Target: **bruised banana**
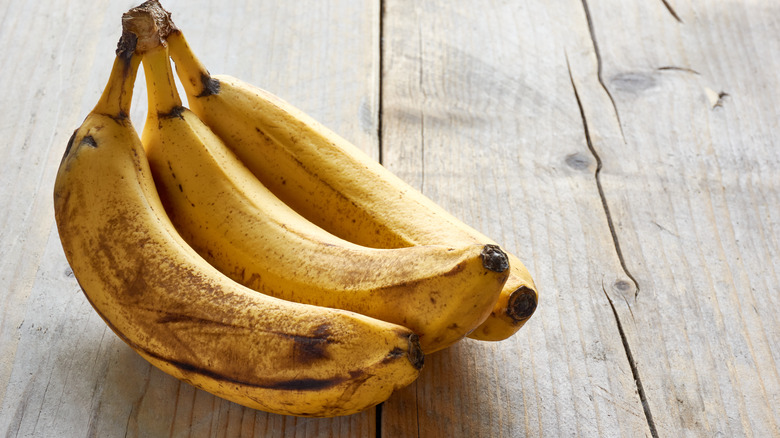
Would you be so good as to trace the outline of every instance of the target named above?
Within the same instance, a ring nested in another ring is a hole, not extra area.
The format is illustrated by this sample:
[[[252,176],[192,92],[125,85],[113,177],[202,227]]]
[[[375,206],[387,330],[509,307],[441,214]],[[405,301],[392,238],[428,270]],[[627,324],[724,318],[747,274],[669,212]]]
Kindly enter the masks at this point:
[[[470,244],[455,248],[440,246],[422,246],[394,249],[366,248],[337,238],[303,218],[269,191],[198,117],[183,106],[175,86],[167,48],[161,45],[144,53],[143,63],[149,97],[148,116],[142,136],[153,175],[164,206],[180,234],[211,264],[238,282],[276,297],[303,303],[352,311],[407,327],[419,335],[420,345],[426,354],[443,349],[463,338],[485,320],[495,304],[508,272],[507,256],[495,245]]]
[[[443,244],[447,245],[472,243],[495,244],[492,240],[456,218],[344,139],[332,132],[298,109],[270,93],[229,76],[212,76],[192,52],[180,30],[171,23],[167,38],[177,71],[186,92],[190,109],[203,120],[271,191],[300,214],[326,230],[346,240],[370,247],[393,248],[421,245]],[[506,339],[522,327],[535,311],[538,297],[533,280],[522,262],[515,256],[508,254],[510,273],[497,302],[487,319],[469,336],[477,340],[496,341]]]
[[[176,233],[157,194],[142,144],[128,117],[134,79],[140,62],[132,38],[122,38],[109,80],[101,99],[72,136],[59,168],[54,189],[55,218],[66,257],[87,298],[109,327],[124,341],[149,362],[172,376],[233,402],[264,411],[301,416],[335,416],[355,413],[386,400],[395,389],[411,383],[418,375],[424,359],[415,334],[406,328],[350,312],[294,303],[263,295],[236,283],[209,265]]]

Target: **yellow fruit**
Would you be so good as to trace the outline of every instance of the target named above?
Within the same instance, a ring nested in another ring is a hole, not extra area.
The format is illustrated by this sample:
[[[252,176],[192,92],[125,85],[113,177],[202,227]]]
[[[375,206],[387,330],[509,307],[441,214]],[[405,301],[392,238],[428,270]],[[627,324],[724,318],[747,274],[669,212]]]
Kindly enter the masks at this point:
[[[205,262],[178,234],[165,213],[155,187],[141,141],[128,118],[132,88],[140,57],[134,53],[134,38],[123,38],[108,84],[98,104],[72,136],[60,165],[54,188],[55,219],[67,259],[89,302],[117,335],[149,362],[175,377],[224,398],[254,408],[277,413],[307,416],[331,416],[355,413],[386,400],[394,389],[407,385],[417,377],[424,359],[415,334],[406,328],[350,312],[288,302],[253,291],[229,279]]]
[[[424,245],[496,244],[495,242],[453,216],[350,143],[326,128],[306,114],[269,92],[226,75],[211,75],[193,53],[180,30],[172,26],[167,38],[176,68],[187,95],[190,108],[211,128],[266,187],[300,214],[329,232],[359,245],[381,248],[394,248]],[[522,262],[512,254],[508,254],[510,269],[509,276],[489,317],[469,336],[476,339],[497,341],[510,337],[530,318],[536,308],[538,297],[533,280]]]
[[[463,338],[485,320],[496,302],[507,276],[508,264],[505,254],[496,246],[471,243],[457,246],[420,246],[395,249],[379,249],[360,246],[336,237],[306,220],[272,194],[198,117],[182,106],[175,85],[166,47],[159,46],[145,53],[143,62],[149,91],[149,111],[142,138],[163,203],[179,232],[207,261],[238,282],[276,297],[298,302],[353,311],[407,327],[419,335],[421,347],[426,354],[442,349]]]

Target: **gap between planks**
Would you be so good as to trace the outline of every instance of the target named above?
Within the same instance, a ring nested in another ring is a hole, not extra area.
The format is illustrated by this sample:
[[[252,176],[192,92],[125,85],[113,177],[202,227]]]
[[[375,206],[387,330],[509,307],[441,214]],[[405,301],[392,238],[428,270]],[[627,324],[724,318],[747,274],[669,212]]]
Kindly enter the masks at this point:
[[[379,37],[377,42],[378,48],[378,75],[377,84],[378,88],[377,119],[377,137],[378,161],[380,165],[384,165],[383,154],[383,89],[384,65],[384,56],[385,52],[384,43],[384,20],[386,8],[385,0],[379,0],[379,9],[378,28]],[[375,438],[382,438],[382,410],[384,402],[375,407]]]
[[[635,285],[635,297],[639,295],[640,288],[638,282],[628,269],[623,255],[605,194],[601,182],[600,174],[602,169],[602,161],[593,144],[583,105],[576,87],[567,55],[566,56],[566,64],[573,91],[582,121],[585,139],[589,150],[596,162],[595,180],[615,249],[622,269]],[[641,379],[637,365],[632,353],[618,313],[611,298],[602,285],[602,289],[611,307],[637,389],[652,438],[658,438],[658,433]],[[626,141],[616,104],[611,94],[604,83],[602,75],[602,60],[595,34],[594,26],[587,0],[582,0],[582,5],[587,22],[590,36],[597,64],[597,79],[601,87],[608,97],[611,103],[616,116],[622,139]],[[673,15],[677,18],[676,14],[669,8]],[[664,4],[668,6],[664,0]]]

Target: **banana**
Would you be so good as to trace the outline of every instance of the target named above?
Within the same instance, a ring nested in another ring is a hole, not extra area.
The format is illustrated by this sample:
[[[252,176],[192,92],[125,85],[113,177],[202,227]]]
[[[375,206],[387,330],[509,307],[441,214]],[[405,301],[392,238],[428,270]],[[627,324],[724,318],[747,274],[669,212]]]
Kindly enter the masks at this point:
[[[420,246],[395,249],[381,249],[362,247],[334,236],[303,218],[269,191],[198,117],[182,106],[174,81],[167,47],[160,45],[144,53],[143,63],[149,97],[148,116],[142,135],[154,179],[169,216],[184,239],[215,267],[238,282],[276,297],[303,303],[352,311],[407,327],[416,332],[425,355],[443,349],[463,338],[486,319],[497,300],[508,273],[507,256],[495,245],[469,244],[454,248],[442,246]]]
[[[178,235],[157,194],[143,146],[128,116],[134,81],[141,57],[134,52],[136,38],[126,33],[120,43],[109,80],[99,101],[70,139],[57,174],[53,196],[57,228],[68,261],[86,297],[108,326],[126,343],[157,368],[181,380],[233,402],[264,411],[301,416],[335,416],[355,413],[386,400],[395,389],[407,385],[418,377],[424,358],[415,334],[406,328],[351,312],[289,302],[262,294],[236,283],[208,264]]]
[[[273,193],[303,216],[329,232],[357,244],[374,247],[391,248],[438,244],[452,245],[474,243],[497,244],[490,239],[453,216],[350,143],[329,130],[295,107],[266,91],[226,75],[211,75],[190,49],[181,31],[171,21],[167,38],[176,68],[187,95],[190,109],[202,119]],[[514,255],[508,254],[510,269],[509,277],[489,317],[469,336],[475,339],[496,341],[508,338],[523,326],[537,308],[538,296],[533,280],[522,262]]]

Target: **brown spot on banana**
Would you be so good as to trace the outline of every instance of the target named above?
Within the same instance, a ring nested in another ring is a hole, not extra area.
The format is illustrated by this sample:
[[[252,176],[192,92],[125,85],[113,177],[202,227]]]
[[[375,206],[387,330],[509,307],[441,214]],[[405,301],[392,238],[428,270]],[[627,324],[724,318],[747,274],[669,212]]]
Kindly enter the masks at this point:
[[[163,361],[175,367],[186,374],[191,373],[203,375],[215,380],[250,387],[281,390],[310,391],[318,391],[334,387],[344,382],[348,379],[342,376],[320,379],[309,378],[282,380],[259,380],[256,382],[252,382],[235,379],[216,373],[210,370],[194,366],[186,363],[171,361],[164,358],[155,356],[148,351],[144,351],[144,353]]]
[[[81,140],[80,144],[85,144],[91,147],[96,148],[98,145],[96,141],[92,135],[87,135]]]
[[[367,380],[374,376],[370,374],[366,373],[362,371],[351,371],[350,375],[353,381],[345,390],[339,399],[339,403],[343,403],[347,401],[353,397],[353,396],[362,385],[366,383]]]
[[[346,381],[346,378],[338,377],[326,379],[314,379],[310,378],[302,379],[294,379],[276,382],[265,387],[267,388],[272,389],[304,391],[313,391],[322,390],[336,386]]]
[[[316,327],[311,336],[296,336],[293,338],[295,342],[293,353],[296,362],[307,364],[320,360],[330,358],[326,347],[333,342],[330,331],[331,325],[326,322]]]
[[[197,317],[190,315],[167,312],[158,312],[162,315],[157,319],[157,323],[164,324],[186,323],[202,325],[219,325],[227,327],[231,325],[216,321]]]
[[[202,91],[195,97],[200,98],[218,94],[220,91],[220,84],[219,80],[214,78],[207,74],[201,74]]]
[[[320,379],[309,378],[281,380],[263,379],[258,376],[257,380],[250,381],[229,377],[211,370],[189,363],[168,358],[147,349],[133,342],[112,324],[92,301],[88,295],[87,300],[112,331],[133,349],[141,354],[165,363],[177,369],[184,377],[184,381],[192,381],[185,376],[189,374],[198,374],[214,380],[249,387],[283,390],[312,391],[324,390],[341,384],[347,380],[347,376],[335,376],[330,378]],[[350,371],[350,377],[359,376],[364,371]]]
[[[182,106],[175,106],[175,107],[171,109],[168,113],[158,113],[158,118],[162,119],[171,118],[176,118],[183,119],[183,114],[185,110],[186,109]]]
[[[193,374],[202,375],[214,380],[250,387],[285,390],[315,391],[330,388],[339,385],[348,379],[344,376],[336,376],[324,379],[315,379],[309,378],[299,379],[277,380],[263,379],[259,378],[255,381],[250,381],[233,378],[224,375],[183,361],[172,360],[145,348],[133,342],[112,324],[92,301],[88,295],[87,300],[112,331],[133,349],[141,354],[165,363],[179,370],[182,375]],[[191,380],[184,378],[185,382]]]
[[[459,263],[449,271],[443,274],[441,274],[445,277],[447,277],[455,275],[463,271],[466,267],[467,262],[462,262],[460,263]]]

